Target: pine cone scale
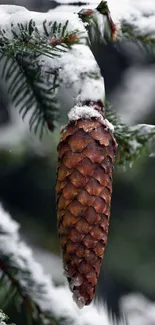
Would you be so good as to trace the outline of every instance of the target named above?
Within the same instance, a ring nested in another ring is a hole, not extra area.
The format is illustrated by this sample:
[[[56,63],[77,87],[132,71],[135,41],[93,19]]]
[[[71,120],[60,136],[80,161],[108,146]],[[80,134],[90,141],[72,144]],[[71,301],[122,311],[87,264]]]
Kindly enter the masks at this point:
[[[112,174],[116,143],[112,134],[105,125],[95,119],[87,120],[80,120],[70,123],[63,132],[58,149],[59,160],[58,167],[57,197],[58,213],[58,230],[63,252],[64,266],[67,273],[67,276],[74,298],[78,304],[85,305],[89,304],[92,300],[95,293],[95,289],[106,244],[108,231],[112,186]]]

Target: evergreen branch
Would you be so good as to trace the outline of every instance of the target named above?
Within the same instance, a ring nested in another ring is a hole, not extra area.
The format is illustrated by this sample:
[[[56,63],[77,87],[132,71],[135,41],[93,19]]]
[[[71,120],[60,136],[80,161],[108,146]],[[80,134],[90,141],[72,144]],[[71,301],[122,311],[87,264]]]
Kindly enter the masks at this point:
[[[60,57],[61,53],[65,51],[73,44],[79,42],[79,38],[78,34],[80,35],[79,31],[77,30],[70,32],[67,31],[68,21],[63,25],[60,23],[55,22],[51,22],[43,21],[43,29],[44,33],[42,35],[38,29],[35,22],[31,18],[30,22],[25,24],[25,25],[17,23],[17,27],[11,24],[11,31],[12,35],[10,40],[10,35],[8,36],[6,31],[3,29],[0,30],[0,52],[4,55],[8,57],[14,58],[19,53],[36,53],[39,55],[44,55],[54,59],[55,55]],[[62,46],[58,45],[64,45]]]
[[[4,297],[5,295],[5,301],[3,305],[3,309],[5,306],[7,301],[7,306],[12,300],[13,299],[18,299],[18,294],[20,298],[21,298],[27,312],[27,316],[29,316],[35,319],[37,314],[37,321],[38,319],[40,325],[42,325],[42,314],[40,308],[32,302],[28,295],[27,296],[26,292],[23,292],[23,288],[21,287],[20,283],[11,273],[15,271],[15,268],[12,269],[12,266],[8,267],[7,263],[5,263],[5,261],[0,260],[0,268],[2,272],[3,276],[2,281],[4,287],[7,283],[8,286],[8,279],[10,282],[10,286],[8,287],[7,294],[7,298],[5,293]]]
[[[147,152],[147,154],[151,153],[151,151],[154,145],[155,133],[155,126],[151,125],[141,124],[130,127],[122,123],[118,117],[113,111],[108,103],[106,103],[106,107],[105,108],[106,112],[106,116],[107,118],[114,126],[115,137],[118,144],[118,151],[116,159],[116,163],[119,165],[124,166],[132,166],[133,162],[135,162],[142,154]]]
[[[59,86],[57,78],[59,70],[51,68],[48,73],[42,73],[42,66],[41,61],[39,62],[40,55],[46,56],[52,59],[56,56],[60,57],[61,53],[66,52],[74,44],[79,43],[78,30],[67,32],[68,20],[63,26],[61,23],[43,22],[43,34],[40,33],[34,21],[30,19],[30,22],[24,25],[23,24],[11,25],[11,29],[12,37],[7,37],[7,32],[1,28],[0,33],[0,60],[3,64],[2,72],[2,76],[9,85],[8,92],[14,105],[19,107],[23,120],[29,111],[31,115],[29,123],[31,131],[32,127],[35,133],[39,131],[40,137],[42,137],[44,128],[53,131],[54,129],[54,123],[58,118],[59,115],[58,108],[55,97],[56,89]]]
[[[92,51],[94,50],[94,46],[96,46],[96,44],[106,44],[116,39],[117,29],[112,19],[110,13],[107,3],[107,1],[102,0],[95,10],[89,9],[82,9],[78,14],[84,23],[87,23],[86,26],[88,33],[90,44]]]
[[[0,312],[0,325],[16,325],[14,324],[8,324],[5,322],[9,320],[7,319],[9,319],[7,315],[5,315],[5,314],[1,309]]]
[[[20,103],[20,109],[19,111],[22,115],[23,120],[28,112],[32,114],[29,121],[30,129],[31,130],[33,129],[36,134],[39,129],[40,135],[41,138],[45,127],[50,124],[50,128],[53,132],[54,127],[54,123],[58,118],[59,114],[58,110],[58,106],[55,97],[55,91],[58,87],[57,74],[57,68],[50,71],[51,75],[50,82],[47,82],[41,72],[41,68],[36,62],[35,54],[32,54],[28,56],[19,55],[16,59],[24,75],[24,78],[22,86],[22,93],[20,84],[20,93],[17,86],[14,87],[14,96],[12,90],[13,99],[15,102],[15,106],[18,106]],[[21,95],[17,96],[18,92],[20,94]]]
[[[118,40],[123,41],[123,39],[131,41],[137,44],[140,49],[141,50],[149,57],[153,59],[155,56],[155,37],[154,33],[150,32],[142,33],[142,32],[135,24],[127,22],[126,20],[122,20],[121,22],[120,33],[117,38]]]
[[[37,275],[35,271],[43,271],[38,268],[38,264],[34,262],[31,256],[31,252],[24,243],[19,241],[18,232],[18,226],[16,222],[9,220],[9,216],[5,215],[1,210],[1,215],[3,218],[2,224],[0,224],[0,238],[1,246],[0,253],[1,287],[5,285],[4,302],[5,304],[10,302],[12,299],[16,300],[16,303],[19,307],[22,302],[27,312],[27,316],[32,319],[37,320],[38,324],[42,325],[44,324],[53,325],[52,321],[52,317],[41,310],[39,303],[36,303],[35,299],[40,301],[40,295],[42,294],[46,302],[47,297],[44,294],[44,286],[46,285],[46,281],[42,283],[42,280],[40,283],[34,280]],[[31,261],[34,268],[33,273],[31,270]],[[41,272],[40,276],[44,275]],[[3,309],[5,306],[3,304]]]
[[[50,325],[54,324],[65,325],[78,325],[80,316],[80,325],[93,325],[90,315],[92,315],[96,325],[103,323],[106,325],[111,325],[115,323],[111,317],[109,318],[106,308],[92,305],[83,310],[79,310],[75,303],[72,300],[70,290],[66,287],[55,287],[49,277],[44,274],[40,265],[34,261],[31,250],[27,246],[26,244],[21,241],[18,233],[19,227],[17,223],[11,219],[11,218],[0,206],[0,257],[1,281],[5,282],[8,293],[12,293],[13,287],[16,293],[14,296],[14,300],[18,307],[22,301],[30,316],[41,325],[46,324]],[[11,282],[11,290],[9,290],[8,282]],[[2,286],[0,286],[0,297],[1,293]]]
[[[0,59],[3,63],[3,67],[2,76],[8,83],[8,93],[11,99],[11,102],[16,106],[14,107],[19,107],[19,111],[24,119],[27,113],[30,112],[30,118],[29,122],[31,130],[32,127],[35,133],[39,130],[41,138],[43,130],[47,123],[51,125],[51,130],[55,129],[53,124],[58,118],[58,106],[56,102],[55,95],[56,88],[58,87],[57,76],[57,70],[51,70],[51,74],[50,83],[48,80],[48,76],[42,75],[41,66],[38,64],[36,54],[26,54],[24,55],[19,53],[16,57],[16,61],[2,56]]]

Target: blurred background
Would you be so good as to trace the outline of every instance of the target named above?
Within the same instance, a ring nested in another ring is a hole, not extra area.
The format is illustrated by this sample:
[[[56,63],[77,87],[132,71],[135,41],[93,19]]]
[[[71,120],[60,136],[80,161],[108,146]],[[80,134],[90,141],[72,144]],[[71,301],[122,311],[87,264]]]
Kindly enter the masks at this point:
[[[0,79],[0,200],[5,208],[21,225],[21,233],[24,238],[33,248],[36,258],[43,266],[46,272],[51,274],[55,283],[60,284],[64,283],[60,247],[57,233],[55,195],[56,171],[57,153],[56,149],[59,139],[59,128],[51,135],[44,136],[42,142],[29,132],[28,119],[23,122],[17,111],[8,100],[7,89],[2,79]],[[121,170],[116,166],[114,174],[111,216],[108,243],[97,287],[97,297],[103,298],[114,313],[119,314],[119,301],[123,295],[134,292],[142,293],[148,298],[155,301],[155,184],[155,159],[153,155],[151,157],[141,156],[131,169]],[[149,57],[137,46],[129,42],[125,42],[116,49],[111,43],[106,48],[100,49],[100,53],[97,53],[97,59],[105,80],[107,98],[111,103],[114,109],[126,124],[131,125],[138,123],[155,123],[155,59]],[[74,5],[61,5],[51,0],[7,0],[0,2],[0,4],[12,4],[24,6],[28,9],[43,12],[51,9],[56,11],[71,10],[77,12],[84,6],[78,2]],[[150,12],[142,13],[142,17],[149,19]],[[65,114],[62,109],[61,118]]]

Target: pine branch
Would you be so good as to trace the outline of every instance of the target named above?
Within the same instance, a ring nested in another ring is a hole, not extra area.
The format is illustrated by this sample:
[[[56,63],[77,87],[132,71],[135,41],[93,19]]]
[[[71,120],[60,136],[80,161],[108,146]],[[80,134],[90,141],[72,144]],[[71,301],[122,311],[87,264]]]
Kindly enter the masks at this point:
[[[39,131],[42,137],[43,129],[46,125],[47,121],[51,122],[51,128],[54,128],[53,121],[58,120],[58,105],[55,98],[55,93],[58,86],[57,79],[57,70],[51,71],[51,77],[49,83],[42,74],[40,65],[37,63],[36,59],[35,54],[27,55],[22,55],[18,54],[15,62],[11,59],[1,57],[0,59],[4,66],[2,73],[2,76],[8,84],[8,93],[10,97],[11,101],[15,107],[19,107],[19,111],[24,119],[27,113],[31,114],[29,121],[30,127],[30,131],[32,128],[35,132]]]
[[[78,14],[84,23],[86,23],[86,28],[88,32],[90,46],[92,50],[93,53],[94,51],[94,47],[102,43],[106,44],[116,39],[117,30],[116,26],[113,21],[111,17],[107,2],[102,0],[95,10],[89,9],[82,9]]]
[[[13,299],[17,307],[19,307],[22,301],[27,311],[27,313],[41,325],[46,324],[50,325],[54,324],[65,325],[70,324],[75,325],[79,324],[79,316],[81,325],[90,325],[94,324],[94,318],[96,325],[103,323],[106,325],[112,325],[113,323],[112,317],[109,319],[106,308],[92,305],[80,311],[72,300],[70,292],[67,287],[55,287],[49,277],[44,275],[43,271],[40,265],[34,261],[31,250],[27,246],[26,244],[21,241],[18,232],[19,226],[0,206],[0,263],[1,275],[0,273],[1,280],[5,285],[5,289],[3,293],[7,291],[7,299],[4,297],[5,301],[10,297],[10,302]],[[2,282],[0,288],[0,304],[1,302],[1,298]]]
[[[36,53],[39,55],[44,55],[53,58],[56,56],[60,57],[61,52],[67,51],[68,47],[73,44],[79,42],[79,37],[76,35],[80,32],[77,30],[70,32],[67,31],[68,21],[63,25],[60,23],[55,22],[51,22],[43,21],[43,29],[44,33],[42,35],[39,31],[34,20],[31,19],[28,23],[24,24],[17,23],[17,26],[11,24],[10,32],[12,33],[11,37],[7,35],[7,32],[3,29],[0,30],[0,52],[4,55],[8,57],[14,58],[19,53]],[[74,40],[73,36],[76,36]]]
[[[12,98],[15,102],[15,106],[21,105],[20,106],[19,114],[21,112],[23,120],[28,112],[32,114],[29,121],[30,129],[37,133],[38,129],[40,134],[40,138],[42,137],[43,131],[47,126],[47,123],[50,124],[50,129],[53,130],[54,128],[54,121],[58,120],[59,113],[58,108],[58,104],[55,97],[56,90],[58,86],[57,74],[57,69],[51,69],[51,73],[50,80],[46,80],[48,77],[45,79],[41,72],[41,67],[36,61],[35,54],[27,55],[18,55],[16,59],[24,75],[23,82],[20,86],[20,95],[18,99],[17,95],[18,91],[18,87],[14,86],[11,90],[12,94]]]
[[[14,105],[20,107],[23,119],[29,111],[31,113],[30,122],[30,129],[33,129],[35,133],[39,131],[41,137],[43,133],[43,129],[48,125],[51,131],[54,129],[54,122],[58,120],[59,113],[58,109],[58,105],[55,98],[56,90],[58,86],[58,70],[51,68],[49,72],[43,73],[43,65],[41,62],[40,57],[47,57],[52,60],[56,57],[60,57],[62,53],[66,52],[74,44],[79,43],[78,30],[67,32],[68,20],[63,26],[61,23],[53,22],[43,22],[43,34],[40,33],[34,21],[30,19],[30,22],[24,25],[18,23],[17,26],[11,25],[11,40],[4,29],[0,29],[0,51],[1,55],[0,59],[3,64],[2,77],[5,81],[9,83],[9,87],[8,92]]]
[[[106,103],[106,108],[105,106],[107,120],[108,119],[114,126],[114,131],[116,140],[118,144],[118,151],[116,159],[116,163],[119,165],[128,167],[128,166],[132,167],[132,164],[143,154],[147,152],[148,156],[151,152],[154,146],[155,132],[155,126],[153,125],[141,124],[130,127],[122,123],[118,117],[112,109],[109,103]]]
[[[129,40],[136,43],[144,53],[144,54],[153,59],[155,56],[155,38],[153,32],[142,32],[136,25],[125,20],[122,20],[120,26],[119,31],[116,25],[113,21],[111,17],[109,7],[108,9],[107,1],[102,0],[96,9],[97,10],[88,9],[84,9],[79,12],[79,16],[85,24],[87,22],[86,28],[88,31],[89,39],[92,50],[94,53],[94,47],[97,46],[97,43],[102,43],[106,44],[113,41],[121,42],[124,40]],[[101,14],[102,16],[102,24],[101,21]]]
[[[4,287],[5,287],[7,283],[8,286],[8,281],[10,281],[10,284],[7,291],[4,296],[5,296],[5,303],[3,303],[3,309],[5,306],[7,301],[7,306],[14,298],[16,301],[16,303],[19,299],[19,297],[21,298],[27,312],[27,316],[29,317],[29,316],[36,319],[36,314],[40,325],[42,325],[42,314],[40,308],[36,305],[31,300],[27,294],[28,293],[23,292],[23,288],[21,287],[20,282],[14,277],[14,273],[12,276],[12,269],[11,271],[12,266],[10,264],[9,268],[7,264],[4,260],[4,263],[1,259],[0,264],[0,268],[2,272],[3,276],[2,280],[1,278]]]
[[[8,320],[9,319],[8,316],[6,316],[4,312],[1,310],[0,311],[0,325],[16,325],[14,324],[8,324],[6,323]]]
[[[26,25],[19,24],[17,29],[11,25],[12,40],[10,40],[5,31],[1,30],[1,34],[0,51],[4,54],[9,56],[11,60],[6,59],[2,72],[3,78],[10,82],[9,87],[9,92],[15,105],[20,105],[20,111],[23,118],[29,113],[31,113],[30,126],[36,132],[39,130],[41,136],[43,131],[43,127],[47,125],[51,132],[54,127],[54,123],[58,118],[58,104],[56,101],[56,90],[59,85],[59,80],[71,86],[76,80],[80,81],[76,89],[77,95],[74,96],[76,103],[93,100],[93,101],[104,100],[104,83],[97,65],[88,48],[82,44],[78,44],[78,48],[72,52],[66,50],[73,44],[78,43],[83,31],[82,29],[68,32],[68,21],[63,25],[60,23],[51,23],[43,22],[43,32],[39,31],[34,21],[30,20]],[[154,130],[152,127],[150,132],[142,133],[138,127],[133,129],[121,123],[118,117],[113,113],[111,109],[107,109],[107,118],[114,124],[115,130],[115,135],[119,145],[119,150],[117,162],[119,165],[130,164],[146,149],[148,143],[154,136]],[[102,40],[111,40],[115,34],[116,30],[110,16],[106,1],[102,1],[95,11],[89,10],[84,10],[78,14],[84,22],[88,20],[90,29],[90,36],[92,31],[92,41],[97,27],[100,27],[99,32],[100,38],[102,35]],[[45,72],[46,62],[41,60],[46,55],[61,54],[61,59],[64,54],[61,50],[68,54],[64,60],[54,61],[55,69],[51,64],[53,57],[49,59],[49,73]],[[124,26],[123,35],[134,36],[133,27],[127,32]],[[149,43],[149,39],[147,36],[143,37],[140,34],[136,36],[139,41],[143,40]],[[99,25],[99,16],[102,17],[103,24]],[[73,98],[73,91],[71,95]]]
[[[126,20],[122,20],[121,23],[120,29],[120,33],[118,35],[117,40],[120,41],[126,40],[131,41],[137,44],[141,51],[143,51],[144,55],[145,55],[150,59],[154,59],[155,57],[155,36],[153,32],[147,32],[145,33],[140,30],[135,24],[127,22]]]
[[[43,32],[39,30],[33,20],[26,24],[17,24],[17,26],[11,25],[11,41],[5,30],[1,30],[1,34],[0,51],[5,55],[10,56],[10,62],[6,59],[3,70],[3,77],[7,76],[7,80],[11,81],[9,87],[9,94],[16,106],[20,105],[20,111],[24,119],[28,112],[31,112],[30,126],[35,132],[39,130],[41,136],[43,132],[43,126],[48,126],[48,129],[53,130],[54,126],[54,122],[58,120],[58,106],[55,100],[56,91],[60,80],[65,84],[64,75],[66,80],[66,84],[73,84],[75,80],[81,81],[81,85],[75,86],[77,89],[78,100],[89,99],[90,93],[90,84],[94,84],[94,88],[95,96],[104,98],[104,84],[98,68],[88,50],[79,45],[79,54],[81,58],[77,67],[77,59],[75,56],[75,67],[72,72],[67,71],[59,77],[59,73],[64,69],[65,62],[60,63],[61,60],[55,60],[53,65],[57,68],[52,69],[52,63],[53,57],[49,57],[49,64],[50,70],[48,74],[51,82],[49,88],[46,81],[45,73],[42,74],[47,62],[44,58],[47,54],[49,56],[49,47],[51,55],[64,54],[74,44],[81,42],[83,37],[87,39],[87,34],[83,25],[79,20],[77,15],[74,19],[78,21],[79,30],[72,30],[68,31],[68,21],[63,25],[60,23],[43,22]],[[88,72],[81,62],[86,66],[86,54],[88,58]],[[72,59],[73,56],[68,56],[68,60]],[[40,61],[43,57],[43,63]],[[19,68],[16,70],[17,64]],[[13,65],[11,60],[13,58]],[[97,13],[100,15],[99,10]],[[60,50],[64,51],[59,53]],[[89,92],[88,96],[86,92]],[[12,73],[13,75],[11,80]]]

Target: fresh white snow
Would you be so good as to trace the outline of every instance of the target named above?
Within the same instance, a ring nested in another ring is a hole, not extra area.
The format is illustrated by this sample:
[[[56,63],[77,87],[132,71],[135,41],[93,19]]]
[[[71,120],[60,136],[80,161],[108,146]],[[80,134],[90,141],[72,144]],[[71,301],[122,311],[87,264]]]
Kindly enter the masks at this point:
[[[63,24],[68,20],[69,22],[67,29],[68,32],[77,29],[83,38],[81,40],[82,44],[74,45],[72,49],[61,55],[61,58],[51,59],[44,56],[39,57],[42,64],[42,69],[43,73],[51,69],[56,68],[59,70],[59,82],[60,86],[56,95],[63,110],[62,119],[74,105],[78,105],[81,101],[90,100],[95,101],[99,100],[104,101],[105,96],[104,81],[94,57],[91,51],[87,45],[87,33],[84,24],[79,18],[75,10],[80,11],[80,7],[74,7],[74,12],[70,12],[70,6],[65,6],[65,12],[63,6],[50,11],[46,13],[41,13],[30,11],[23,7],[8,5],[0,5],[0,27],[5,29],[7,37],[12,39],[11,26],[11,22],[14,26],[17,31],[17,22],[28,23],[32,18],[36,23],[36,25],[41,35],[43,32],[43,22],[46,18],[47,23],[51,21],[56,21]],[[139,0],[118,0],[117,2],[113,0],[109,0],[108,5],[111,11],[112,18],[119,26],[120,19],[126,19],[130,22],[133,22],[143,30],[143,29],[151,31],[154,27],[155,19],[155,3],[153,0],[147,1]],[[119,100],[116,99],[115,105],[124,108],[124,111],[134,111],[130,109],[131,101],[127,99],[129,96],[124,96],[118,91]],[[89,1],[92,3],[82,8],[95,8],[99,2],[95,0],[96,1]],[[105,21],[104,17],[101,14],[100,24],[103,29]],[[146,13],[150,14],[150,16],[146,17]],[[133,96],[133,87],[131,87],[132,94]],[[60,0],[59,3],[66,3]],[[141,96],[144,103],[143,98],[145,96]],[[63,123],[67,121],[64,119]],[[139,98],[139,92],[137,92]],[[130,103],[127,106],[126,103]],[[60,123],[62,122],[60,117]]]
[[[103,121],[103,116],[96,110],[92,107],[88,106],[84,105],[86,106],[74,106],[68,114],[69,121],[72,121],[84,118],[87,119],[95,118],[100,120]]]
[[[100,73],[100,70],[90,49],[87,44],[87,39],[88,37],[87,32],[83,23],[77,14],[69,12],[64,12],[60,13],[56,12],[41,13],[29,11],[21,7],[13,6],[11,11],[10,5],[2,5],[0,8],[0,27],[6,29],[6,36],[11,40],[13,36],[11,32],[11,24],[13,24],[13,29],[15,29],[17,33],[19,32],[17,22],[23,24],[27,23],[32,19],[34,20],[41,36],[43,33],[43,23],[46,18],[47,24],[47,30],[50,31],[48,23],[57,21],[59,23],[65,24],[68,19],[69,22],[67,28],[67,32],[78,30],[77,36],[80,37],[80,44],[73,45],[72,48],[64,53],[61,53],[61,57],[53,58],[46,57],[45,55],[40,56],[39,60],[42,66],[42,73],[47,75],[50,69],[57,69],[59,72],[59,88],[56,95],[61,108],[63,106],[64,115],[73,105],[85,100],[99,101],[98,100],[104,101],[105,94],[104,81]],[[50,78],[53,78],[52,73]],[[49,38],[49,45],[50,43],[50,36]]]
[[[19,226],[17,222],[13,220],[9,214],[0,206],[0,229],[1,233],[0,240],[0,259],[4,255],[8,256],[11,262],[11,264],[21,270],[20,274],[16,275],[17,279],[26,290],[33,301],[38,304],[41,310],[46,312],[50,315],[53,315],[56,319],[65,318],[68,320],[66,324],[70,322],[74,325],[111,325],[115,324],[115,320],[109,315],[106,306],[102,303],[91,304],[91,305],[80,310],[72,299],[71,293],[68,287],[68,285],[55,287],[50,276],[44,274],[42,266],[35,261],[31,250],[20,238],[18,230],[19,230]],[[30,274],[28,275],[23,273],[26,271]],[[120,321],[119,325],[121,325]]]
[[[75,121],[81,119],[89,119],[94,118],[98,120],[109,129],[113,132],[114,132],[114,126],[106,119],[102,116],[100,112],[96,110],[93,106],[91,107],[92,106],[83,105],[85,106],[80,105],[82,106],[75,105],[70,111],[68,114],[68,117],[69,121]]]

